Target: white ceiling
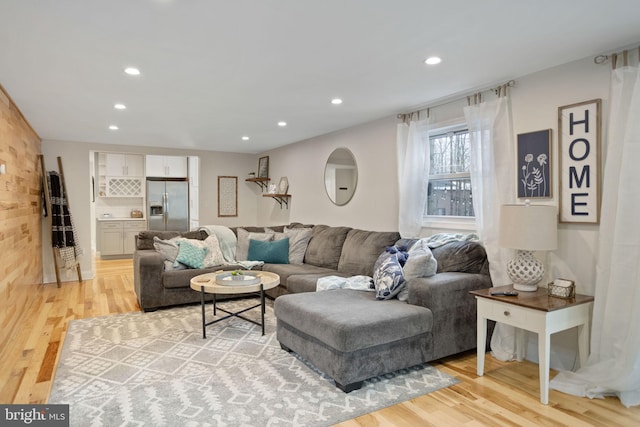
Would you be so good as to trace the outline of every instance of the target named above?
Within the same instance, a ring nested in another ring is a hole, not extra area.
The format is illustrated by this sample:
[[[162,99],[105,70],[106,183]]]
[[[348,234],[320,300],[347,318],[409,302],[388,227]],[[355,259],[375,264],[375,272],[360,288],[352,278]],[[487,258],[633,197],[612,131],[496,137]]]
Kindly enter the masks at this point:
[[[484,88],[546,68],[620,48],[640,41],[640,0],[628,0],[274,0],[0,0],[0,82],[42,139],[256,153],[386,116],[453,95]],[[135,78],[122,73],[126,66],[140,67],[142,75]],[[423,59],[432,55],[443,57],[439,66],[426,66]],[[112,108],[117,101],[127,105],[125,112]],[[337,107],[329,102],[336,96],[345,101]],[[108,131],[109,124],[118,124],[120,131]],[[283,119],[288,127],[276,126]]]

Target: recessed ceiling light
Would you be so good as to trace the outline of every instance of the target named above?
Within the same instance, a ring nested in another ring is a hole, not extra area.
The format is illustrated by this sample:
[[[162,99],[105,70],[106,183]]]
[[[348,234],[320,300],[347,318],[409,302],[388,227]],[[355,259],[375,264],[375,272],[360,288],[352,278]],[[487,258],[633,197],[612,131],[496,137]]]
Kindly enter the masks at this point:
[[[338,98],[335,98],[331,100],[331,103],[335,105],[339,105],[343,103],[342,99]]]
[[[117,109],[122,110],[126,109],[126,106],[124,104],[118,103],[114,105],[114,108]]]
[[[287,123],[284,121],[280,121],[279,123],[278,121],[278,126],[283,127],[287,126]]]
[[[111,130],[117,130],[120,128],[116,125],[110,125],[109,128]]]
[[[434,65],[438,64],[442,61],[441,58],[437,57],[433,56],[435,57],[430,57],[425,60],[425,63],[429,65]]]
[[[242,136],[241,140],[242,139],[244,141],[246,141],[250,139],[248,136]]]
[[[126,67],[124,71],[126,74],[136,76],[140,75],[140,71],[138,68],[132,67]]]

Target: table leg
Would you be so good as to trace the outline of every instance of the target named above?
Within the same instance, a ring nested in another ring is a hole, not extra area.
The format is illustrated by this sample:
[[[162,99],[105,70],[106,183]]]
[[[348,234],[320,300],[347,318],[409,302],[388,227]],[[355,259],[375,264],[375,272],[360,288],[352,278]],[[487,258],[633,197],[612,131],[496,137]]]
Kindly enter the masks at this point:
[[[589,329],[588,318],[585,323],[577,327],[578,333],[578,347],[579,355],[580,367],[586,366],[587,359],[589,355]]]
[[[538,334],[539,346],[538,352],[539,362],[540,392],[540,399],[543,404],[548,404],[549,386],[549,368],[550,346],[550,335],[547,332]]]
[[[524,360],[526,356],[527,336],[527,331],[520,328],[515,327],[516,353],[516,359],[519,363]]]
[[[206,330],[205,309],[205,296],[204,287],[201,287],[201,303],[202,323],[202,327],[203,339],[206,339]]]
[[[213,293],[213,314],[215,317],[217,313],[216,312],[216,295],[217,294]]]
[[[487,323],[487,319],[482,317],[478,314],[477,323],[477,376],[483,376],[486,348],[486,339]]]
[[[262,334],[264,337],[265,333],[265,319],[264,321],[265,315],[265,299],[264,286],[261,282],[260,288],[261,306],[261,316]]]

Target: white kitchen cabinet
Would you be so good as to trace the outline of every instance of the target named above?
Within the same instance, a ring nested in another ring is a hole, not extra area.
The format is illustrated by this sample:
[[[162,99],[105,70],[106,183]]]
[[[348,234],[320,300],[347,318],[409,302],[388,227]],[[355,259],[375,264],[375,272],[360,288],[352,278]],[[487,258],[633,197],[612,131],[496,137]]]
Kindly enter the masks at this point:
[[[145,221],[124,221],[123,228],[123,253],[127,255],[133,253],[135,249],[135,237],[140,231],[144,231],[146,228]]]
[[[146,158],[146,176],[151,177],[174,178],[188,178],[188,170],[187,157],[181,156],[169,156],[147,155]]]
[[[140,177],[144,176],[144,161],[142,155],[132,154],[106,153],[105,157],[106,167],[106,175],[116,177]]]
[[[107,221],[99,221],[99,237],[100,235],[99,248],[101,257],[110,256],[120,256],[133,254],[135,247],[135,235],[146,229],[146,221],[136,220],[111,220]]]
[[[189,181],[190,187],[199,187],[199,157],[195,156],[188,156],[188,167]]]
[[[189,214],[190,220],[199,221],[199,187],[189,187]]]
[[[189,175],[189,208],[190,228],[197,227],[199,219],[199,157],[195,156],[188,157]]]

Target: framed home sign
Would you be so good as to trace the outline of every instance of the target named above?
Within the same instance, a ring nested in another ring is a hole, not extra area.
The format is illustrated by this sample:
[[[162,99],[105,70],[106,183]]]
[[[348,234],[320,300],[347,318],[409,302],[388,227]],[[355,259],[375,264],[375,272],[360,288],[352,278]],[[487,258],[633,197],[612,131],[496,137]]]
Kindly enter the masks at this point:
[[[237,176],[218,176],[218,217],[238,217],[237,208]]]
[[[599,223],[600,205],[600,190],[601,172],[600,157],[601,135],[601,98],[588,101],[564,106],[558,108],[558,123],[560,166],[560,210],[559,221],[567,223]]]
[[[546,198],[551,197],[551,175],[550,171],[551,167],[551,129],[547,129],[517,135],[518,183],[518,192],[517,196],[520,198]]]

